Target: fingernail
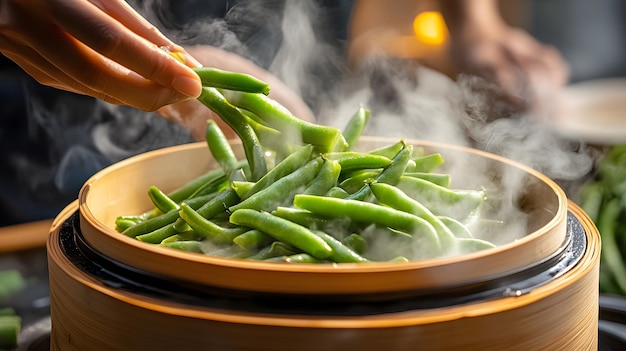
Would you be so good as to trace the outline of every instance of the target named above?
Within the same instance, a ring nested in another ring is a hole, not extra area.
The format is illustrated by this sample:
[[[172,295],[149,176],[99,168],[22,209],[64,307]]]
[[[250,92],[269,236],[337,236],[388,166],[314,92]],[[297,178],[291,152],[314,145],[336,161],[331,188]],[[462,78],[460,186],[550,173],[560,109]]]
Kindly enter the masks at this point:
[[[172,87],[179,92],[187,96],[196,97],[200,95],[202,87],[200,81],[186,76],[177,76],[172,83]]]

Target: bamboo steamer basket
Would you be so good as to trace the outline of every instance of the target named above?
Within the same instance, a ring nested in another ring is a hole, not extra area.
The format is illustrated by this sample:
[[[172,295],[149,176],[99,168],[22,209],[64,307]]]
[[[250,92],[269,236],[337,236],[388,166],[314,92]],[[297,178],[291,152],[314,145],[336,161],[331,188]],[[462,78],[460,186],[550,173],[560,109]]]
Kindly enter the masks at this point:
[[[558,250],[564,241],[567,212],[567,199],[562,189],[547,177],[525,166],[495,155],[468,148],[421,141],[407,141],[418,147],[422,147],[428,152],[441,152],[457,188],[479,189],[487,183],[498,189],[491,189],[491,193],[506,193],[506,186],[514,185],[525,190],[513,199],[524,210],[512,222],[529,219],[523,237],[492,249],[452,258],[416,261],[399,264],[389,263],[325,265],[280,265],[199,255],[146,244],[120,234],[113,229],[115,218],[120,215],[141,213],[152,207],[146,192],[151,184],[165,191],[173,190],[210,169],[217,167],[205,144],[197,143],[157,150],[128,159],[99,172],[86,182],[79,195],[80,226],[86,241],[107,257],[145,271],[202,284],[230,289],[270,293],[319,294],[384,294],[467,284],[506,274],[539,261]],[[362,137],[359,148],[369,150],[394,143],[396,139]],[[241,144],[234,143],[235,150],[242,157]]]
[[[85,184],[78,200],[68,206],[54,221],[48,241],[52,329],[51,350],[162,350],[185,349],[238,350],[381,350],[452,350],[597,350],[599,235],[593,224],[580,208],[568,202],[562,190],[547,177],[512,161],[471,149],[433,143],[410,141],[416,145],[441,152],[447,161],[460,162],[464,166],[485,162],[489,165],[489,178],[500,179],[505,174],[524,184],[526,191],[516,198],[528,217],[528,232],[524,237],[490,250],[463,256],[405,263],[376,263],[365,265],[281,265],[212,257],[170,250],[138,242],[115,232],[112,223],[117,215],[144,212],[149,206],[145,193],[149,185],[156,185],[167,191],[175,188],[214,166],[204,144],[192,144],[155,151],[119,163],[97,174]],[[387,139],[367,138],[367,149],[391,142]],[[77,247],[63,243],[68,231],[80,239]],[[572,219],[579,228],[578,242],[573,245],[570,233]],[[179,286],[192,293],[189,300],[175,295]],[[520,279],[531,284],[525,289],[516,289]],[[113,266],[99,265],[97,257],[112,262]],[[576,262],[562,261],[576,251]],[[184,174],[170,171],[173,167],[184,169]],[[82,245],[96,256],[84,254]]]
[[[210,306],[195,305],[127,289],[123,276],[118,281],[99,277],[91,270],[71,259],[73,248],[66,252],[61,248],[59,237],[71,213],[76,213],[78,205],[76,201],[61,213],[53,226],[48,245],[52,329],[50,339],[52,351],[87,350],[273,350],[445,350],[559,350],[598,350],[598,285],[600,246],[599,235],[592,222],[580,208],[570,202],[568,207],[583,230],[584,242],[582,255],[575,265],[556,278],[527,291],[515,290],[487,299],[430,308],[352,314],[348,313],[297,313],[246,310],[232,307],[247,301],[239,299],[230,304]],[[316,309],[316,299],[309,296],[299,302]],[[345,309],[360,309],[362,305],[341,303]],[[559,262],[551,272],[559,271]],[[100,273],[106,270],[95,268]]]

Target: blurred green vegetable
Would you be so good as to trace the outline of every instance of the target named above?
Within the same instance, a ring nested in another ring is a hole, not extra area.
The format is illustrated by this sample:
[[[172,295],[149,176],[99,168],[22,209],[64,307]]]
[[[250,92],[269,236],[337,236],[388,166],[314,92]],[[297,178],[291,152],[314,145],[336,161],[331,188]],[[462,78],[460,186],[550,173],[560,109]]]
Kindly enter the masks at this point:
[[[602,246],[600,269],[600,291],[604,293],[626,295],[626,263],[624,259],[626,255],[626,144],[611,147],[608,151],[599,161],[597,165],[597,174],[593,180],[583,185],[578,194],[579,203],[582,208],[596,225],[601,236]]]

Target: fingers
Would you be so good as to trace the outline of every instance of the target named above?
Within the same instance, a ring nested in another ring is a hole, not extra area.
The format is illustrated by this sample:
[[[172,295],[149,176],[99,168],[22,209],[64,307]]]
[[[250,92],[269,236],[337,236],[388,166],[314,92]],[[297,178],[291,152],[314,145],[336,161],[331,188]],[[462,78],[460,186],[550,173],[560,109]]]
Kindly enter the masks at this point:
[[[121,6],[113,7],[115,15],[128,22],[121,23],[88,1],[54,0],[54,6],[50,6],[54,23],[73,36],[87,47],[149,80],[153,81],[165,87],[175,90],[179,93],[191,97],[198,97],[201,91],[201,84],[196,74],[188,67],[181,63],[159,48],[163,45],[167,46],[174,45],[155,31],[144,25],[144,21],[128,7]],[[126,27],[127,23],[145,35],[156,41],[152,42],[130,30]]]
[[[15,49],[22,51],[17,56],[21,57],[22,66],[26,61],[32,66],[39,67],[39,71],[47,72],[55,80],[76,91],[109,101],[116,101],[145,110],[150,111],[173,102],[185,99],[186,96],[149,80],[101,55],[53,25],[44,21],[34,21],[31,25],[21,28],[19,39],[13,41],[26,43]]]
[[[167,38],[153,25],[135,11],[126,1],[116,0],[91,0],[95,5],[103,11],[136,34],[155,44],[160,47],[165,47],[171,52],[181,53],[185,59],[184,63],[188,66],[193,67],[199,67],[203,65],[189,54],[180,46],[174,43]]]
[[[123,104],[119,100],[104,93],[92,90],[73,79],[61,71],[32,49],[16,43],[11,44],[5,42],[5,55],[17,64],[28,74],[40,83],[40,84],[75,93],[95,97],[114,104]],[[13,48],[7,48],[10,44]]]

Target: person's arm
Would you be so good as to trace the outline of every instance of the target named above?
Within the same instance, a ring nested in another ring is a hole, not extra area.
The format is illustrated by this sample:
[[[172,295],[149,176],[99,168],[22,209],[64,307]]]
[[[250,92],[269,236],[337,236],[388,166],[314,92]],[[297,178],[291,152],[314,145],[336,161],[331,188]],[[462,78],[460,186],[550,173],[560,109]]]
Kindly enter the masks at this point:
[[[525,107],[530,101],[559,89],[568,79],[568,66],[557,50],[541,43],[524,30],[511,26],[503,20],[496,0],[444,0],[436,1],[402,0],[385,1],[371,0],[357,0],[355,4],[350,30],[347,59],[351,67],[358,67],[359,63],[374,55],[386,54],[396,55],[396,52],[384,51],[394,39],[402,36],[413,35],[412,21],[421,11],[440,11],[444,18],[449,34],[446,53],[433,57],[416,57],[421,64],[443,72],[453,78],[463,74],[479,76],[499,86],[504,92],[503,96],[517,107]]]
[[[500,86],[509,97],[511,101],[520,106],[547,93],[552,93],[567,82],[569,73],[567,64],[555,48],[542,44],[524,30],[510,26],[501,17],[497,0],[444,0],[439,2],[440,10],[446,22],[450,35],[449,58],[457,73],[478,75]]]
[[[42,84],[77,93],[92,96],[112,103],[130,105],[143,110],[152,111],[174,102],[199,96],[201,89],[200,80],[190,67],[199,65],[192,57],[186,54],[183,48],[170,41],[122,0],[99,1],[95,0],[30,0],[26,1],[0,0],[0,52],[15,62],[26,72]],[[186,66],[167,53],[168,50],[185,56]]]

